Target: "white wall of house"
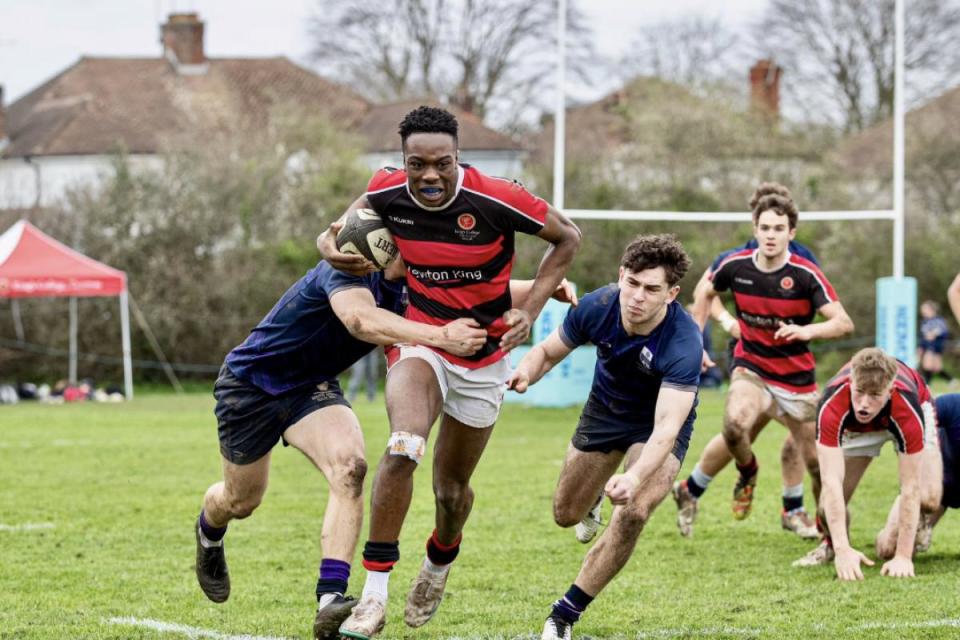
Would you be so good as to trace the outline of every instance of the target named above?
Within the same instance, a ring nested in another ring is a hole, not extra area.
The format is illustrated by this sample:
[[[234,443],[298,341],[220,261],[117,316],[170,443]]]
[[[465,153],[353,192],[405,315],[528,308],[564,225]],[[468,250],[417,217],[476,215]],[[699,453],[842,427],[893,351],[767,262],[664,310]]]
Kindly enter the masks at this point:
[[[28,161],[23,158],[0,158],[0,208],[29,208],[35,205],[50,206],[61,201],[69,190],[91,184],[98,184],[107,176],[112,175],[114,155],[84,155],[80,156],[51,156],[33,157]],[[163,162],[159,157],[151,155],[130,155],[127,160],[133,170],[156,170],[162,168]]]
[[[474,166],[484,173],[495,176],[513,179],[518,179],[522,177],[523,165],[523,153],[518,151],[494,150],[490,151],[472,150],[460,150],[460,161]],[[362,161],[374,171],[386,166],[402,167],[402,158],[400,153],[379,152],[362,155]]]

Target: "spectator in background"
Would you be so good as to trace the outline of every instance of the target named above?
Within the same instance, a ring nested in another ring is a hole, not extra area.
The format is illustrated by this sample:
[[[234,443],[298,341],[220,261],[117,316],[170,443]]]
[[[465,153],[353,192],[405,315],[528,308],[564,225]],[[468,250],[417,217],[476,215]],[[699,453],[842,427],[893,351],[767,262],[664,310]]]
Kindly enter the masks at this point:
[[[368,401],[371,402],[375,399],[379,379],[380,350],[374,350],[367,354],[355,363],[351,369],[351,375],[348,388],[348,401],[352,403],[355,401],[360,389],[364,382],[366,383],[366,396]]]
[[[944,369],[942,355],[945,349],[949,333],[946,321],[939,313],[938,304],[931,300],[925,300],[920,307],[921,322],[920,327],[919,354],[919,370],[926,383],[930,384],[935,377],[941,377],[949,383],[953,383],[953,378]]]

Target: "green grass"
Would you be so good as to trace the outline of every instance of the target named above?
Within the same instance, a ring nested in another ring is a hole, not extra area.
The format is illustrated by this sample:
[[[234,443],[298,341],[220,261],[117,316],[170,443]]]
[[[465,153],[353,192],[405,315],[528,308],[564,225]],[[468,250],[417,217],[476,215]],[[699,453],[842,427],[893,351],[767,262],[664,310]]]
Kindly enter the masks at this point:
[[[54,529],[0,533],[0,638],[183,638],[185,634],[109,624],[111,617],[134,617],[192,626],[225,634],[307,638],[312,624],[320,521],[325,501],[325,482],[294,449],[275,449],[270,490],[254,517],[231,525],[227,546],[234,591],[226,605],[210,604],[195,585],[193,524],[204,489],[219,478],[219,459],[210,393],[182,395],[143,395],[127,405],[17,406],[0,408],[0,524],[55,523]],[[631,562],[591,607],[575,631],[577,637],[854,638],[956,637],[958,628],[948,626],[863,628],[868,624],[901,625],[956,619],[960,539],[952,513],[936,529],[933,548],[916,561],[917,579],[901,581],[880,577],[879,566],[868,570],[864,583],[838,584],[831,567],[797,570],[788,565],[812,546],[779,529],[779,450],[785,429],[773,424],[757,443],[761,474],[754,514],[744,523],[731,520],[728,503],[733,477],[729,470],[720,475],[704,498],[694,539],[682,540],[676,532],[673,501],[665,502],[644,531]],[[551,499],[565,447],[579,414],[576,410],[533,410],[507,405],[475,477],[476,503],[442,609],[429,625],[413,632],[401,620],[406,588],[419,564],[433,512],[428,459],[418,472],[414,501],[401,538],[402,558],[393,575],[386,637],[460,638],[538,636],[549,605],[574,579],[586,549],[552,522]],[[868,553],[896,490],[895,459],[888,450],[869,472],[852,506],[852,541]],[[690,470],[706,440],[718,430],[723,395],[704,393],[695,437],[684,470]],[[381,402],[357,404],[373,463],[378,458],[388,433]],[[365,577],[357,556],[350,591],[358,593]]]

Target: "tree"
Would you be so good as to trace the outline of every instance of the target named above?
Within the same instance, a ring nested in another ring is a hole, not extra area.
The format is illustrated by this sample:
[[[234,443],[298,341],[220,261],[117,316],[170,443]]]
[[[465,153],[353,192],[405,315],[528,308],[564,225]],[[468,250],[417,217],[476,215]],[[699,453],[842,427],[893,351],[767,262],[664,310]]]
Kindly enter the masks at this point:
[[[765,56],[773,57],[789,71],[785,76],[785,89],[792,93],[792,102],[805,106],[808,112],[835,117],[847,132],[858,131],[893,115],[895,51],[894,0],[812,0],[805,2],[790,0],[772,0],[757,27],[754,39]],[[919,98],[952,83],[960,76],[960,53],[955,45],[960,37],[960,4],[955,0],[913,0],[907,4],[905,32],[906,66],[911,91]]]
[[[312,58],[323,71],[351,84],[354,89],[376,101],[391,101],[420,97],[446,98],[453,105],[482,117],[509,123],[540,100],[540,96],[550,89],[553,78],[557,9],[555,2],[518,2],[514,0],[403,0],[387,5],[372,5],[362,0],[319,0],[309,28],[313,42]],[[576,73],[591,51],[584,18],[572,5],[568,12],[568,57]]]

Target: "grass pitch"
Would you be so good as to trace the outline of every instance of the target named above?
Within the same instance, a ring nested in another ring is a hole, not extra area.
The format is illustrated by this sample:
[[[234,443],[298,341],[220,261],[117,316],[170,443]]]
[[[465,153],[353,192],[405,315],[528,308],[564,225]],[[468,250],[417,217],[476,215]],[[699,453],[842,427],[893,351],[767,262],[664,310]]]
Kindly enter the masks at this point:
[[[270,490],[253,518],[231,524],[226,546],[234,591],[226,604],[214,605],[202,595],[193,576],[194,522],[204,490],[221,475],[211,394],[143,395],[127,405],[0,406],[0,638],[310,638],[325,482],[296,450],[275,448]],[[575,628],[575,637],[662,638],[950,638],[959,636],[960,541],[955,514],[947,514],[935,531],[933,548],[916,560],[917,579],[899,581],[879,576],[879,562],[860,584],[839,584],[831,568],[793,569],[789,564],[813,546],[779,529],[780,480],[778,451],[786,430],[773,424],[759,440],[760,480],[753,514],[744,523],[732,520],[728,504],[734,478],[730,469],[719,476],[703,499],[694,539],[680,539],[674,523],[675,507],[669,498],[652,517],[628,566],[596,601]],[[417,473],[415,497],[401,539],[402,558],[393,575],[386,638],[538,638],[550,603],[564,592],[575,576],[587,548],[552,523],[551,500],[565,448],[579,415],[577,410],[536,410],[507,405],[475,478],[476,502],[442,608],[430,624],[415,631],[402,624],[403,601],[433,525],[428,459]],[[896,491],[895,457],[889,448],[868,473],[852,505],[852,542],[868,554]],[[702,397],[694,439],[683,472],[689,472],[708,438],[718,431],[724,396],[708,391]],[[357,402],[372,464],[379,458],[388,430],[380,398],[376,403]],[[357,552],[350,592],[359,593],[364,577]]]

